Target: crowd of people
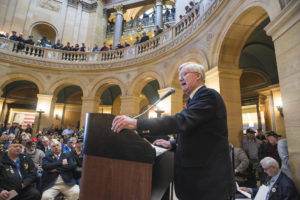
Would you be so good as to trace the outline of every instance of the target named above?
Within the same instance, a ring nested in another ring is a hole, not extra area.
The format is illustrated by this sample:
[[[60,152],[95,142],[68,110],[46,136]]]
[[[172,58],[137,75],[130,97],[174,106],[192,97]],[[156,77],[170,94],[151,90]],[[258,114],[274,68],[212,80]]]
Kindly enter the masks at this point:
[[[26,129],[22,129],[16,122],[12,126],[8,123],[5,127],[1,124],[0,135],[0,200],[6,200],[14,191],[18,194],[13,200],[37,200],[41,199],[46,200],[54,199],[58,196],[63,195],[65,199],[77,200],[79,197],[79,188],[81,176],[81,171],[83,158],[82,145],[84,128],[79,130],[74,127],[67,126],[67,128],[58,129],[57,127],[53,126],[40,132],[34,137],[32,134],[32,129],[30,124],[27,125]]]

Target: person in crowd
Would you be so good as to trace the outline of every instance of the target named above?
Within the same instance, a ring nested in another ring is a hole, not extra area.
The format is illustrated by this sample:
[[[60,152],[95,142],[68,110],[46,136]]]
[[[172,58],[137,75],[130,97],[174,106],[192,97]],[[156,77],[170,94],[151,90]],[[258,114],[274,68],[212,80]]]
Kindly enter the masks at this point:
[[[8,141],[8,137],[6,133],[4,132],[0,137],[0,157],[2,157],[4,153],[5,153],[8,148],[9,144]]]
[[[94,52],[99,51],[98,45],[96,44],[95,44],[93,49],[91,50]]]
[[[21,153],[24,153],[26,148],[26,144],[29,140],[30,142],[30,137],[26,134],[22,136],[21,139],[22,149]]]
[[[18,36],[16,35],[16,31],[12,31],[12,34],[9,38],[9,40],[17,41],[18,40]]]
[[[256,138],[262,141],[263,142],[267,141],[266,140],[266,138],[264,134],[263,133],[262,129],[260,127],[259,129],[258,127],[257,132]]]
[[[25,152],[24,153],[32,159],[33,163],[34,163],[37,170],[37,175],[36,179],[37,188],[40,192],[41,191],[42,175],[42,159],[45,157],[45,153],[39,149],[36,148],[36,143],[32,141],[28,141],[26,144]]]
[[[1,123],[0,126],[0,135],[1,137],[2,133],[6,131],[5,127],[3,123]]]
[[[12,144],[9,145],[8,150],[3,156],[0,160],[0,199],[4,200],[8,199],[10,195],[9,191],[15,190],[18,195],[12,200],[40,200],[41,197],[39,191],[32,185],[36,178],[36,169],[34,164],[32,160],[27,155],[21,154],[22,146],[19,141],[20,140],[15,139]]]
[[[255,177],[258,176],[259,172],[259,154],[258,156],[259,149],[262,144],[262,143],[260,140],[256,139],[255,135],[256,131],[251,128],[249,128],[246,130],[247,136],[243,141],[243,148],[246,153],[247,154],[252,168],[252,172],[251,172]],[[254,178],[255,183],[253,185],[257,184],[256,183],[256,181]]]
[[[300,197],[294,184],[292,180],[281,171],[278,162],[274,159],[270,157],[266,157],[260,161],[260,165],[261,164],[264,171],[268,176],[268,177],[262,187],[267,187],[268,193],[267,191],[266,197],[260,197],[268,200],[285,200],[283,199],[289,200],[287,199],[296,200],[300,200]],[[240,189],[251,194],[253,198],[255,197],[258,191],[258,189],[256,188],[252,188],[240,187]]]
[[[51,140],[51,153],[43,158],[42,167],[44,171],[44,175],[42,179],[42,188],[43,192],[42,196],[42,200],[51,200],[55,198],[60,192],[63,193],[64,197],[69,200],[78,200],[79,196],[79,186],[77,185],[73,175],[73,171],[76,166],[76,164],[71,154],[62,152],[61,145],[57,140]]]
[[[146,32],[143,32],[143,36],[140,41],[140,43],[144,42],[149,40],[149,36],[146,35]]]
[[[38,55],[39,57],[42,56],[43,50],[39,49],[35,49],[35,56]],[[33,45],[36,47],[37,47],[41,48],[42,46],[41,41],[40,40],[36,40],[38,41]]]
[[[156,11],[154,9],[152,16],[151,17],[152,19],[152,23],[155,24]]]
[[[15,139],[15,135],[12,133],[8,135],[8,143],[9,145],[12,144],[13,140]]]
[[[246,154],[243,149],[236,147],[234,147],[234,168],[235,178],[239,185],[241,186],[245,186],[247,181],[247,171],[249,164],[249,160]]]
[[[167,8],[164,14],[165,16],[165,22],[169,22],[169,20],[170,14],[171,14],[169,9]]]
[[[73,144],[74,146],[74,142],[72,138],[68,138],[67,140],[67,144],[65,146],[64,144],[63,151],[66,152],[70,153],[73,148],[74,150]]]
[[[70,128],[72,127],[69,125],[68,125],[66,129],[63,130],[62,135],[63,136],[70,136],[74,134],[74,130]]]
[[[149,22],[149,15],[146,13],[144,13],[143,16],[143,22],[144,26],[147,26]]]
[[[24,43],[28,45],[32,45],[33,46],[35,44],[33,40],[33,37],[34,36],[30,35],[27,40],[26,39]],[[29,48],[30,47],[26,47],[26,54],[28,54]],[[30,55],[32,55],[33,49],[34,48],[30,48]]]
[[[9,123],[7,123],[5,127],[5,128],[0,129],[3,131],[1,132],[7,132],[5,133],[9,135],[11,133],[15,134],[14,133],[14,128],[10,126],[12,125]]]
[[[180,22],[183,18],[183,15],[179,15]]]
[[[109,24],[109,28],[110,32],[113,32],[114,28],[114,26],[115,24],[113,19],[112,18],[109,22],[108,20]]]
[[[83,138],[85,129],[85,126],[84,126],[76,133],[78,134],[76,134],[78,138]]]
[[[177,145],[175,140],[167,141],[154,142],[154,144],[163,146],[169,148],[176,146],[175,159],[175,188],[176,196],[180,199],[199,199],[203,200],[222,199],[227,199],[233,196],[235,192],[234,178],[229,151],[226,108],[221,96],[217,91],[204,87],[205,79],[205,69],[202,65],[192,62],[182,64],[179,68],[179,82],[183,92],[189,96],[188,104],[185,109],[173,116],[165,116],[161,118],[143,119],[136,119],[125,116],[116,116],[113,121],[112,126],[112,130],[121,134],[123,129],[135,130],[140,131],[148,130],[150,135],[164,135],[178,133]]]
[[[109,46],[109,50],[113,50],[113,45],[111,43]]]
[[[33,132],[33,130],[31,124],[27,124],[25,131],[25,132],[30,134],[31,136]]]
[[[14,133],[16,138],[19,139],[21,135],[21,129],[19,128],[19,124],[17,122],[13,122],[12,125],[12,129],[13,127]]]
[[[163,30],[158,24],[156,27],[156,35],[154,36],[156,36],[162,33],[163,31]]]
[[[165,24],[165,28],[166,30],[170,28],[171,27],[170,24]]]
[[[51,47],[54,49],[63,49],[63,45],[59,39],[58,39],[56,43],[57,44],[55,44]]]
[[[85,42],[84,44],[83,42],[81,48],[80,46],[80,51],[83,52],[87,51],[86,50]]]
[[[72,51],[79,51],[80,49],[79,44],[75,44],[75,47],[72,47]]]
[[[105,43],[104,41],[103,46],[100,50],[101,51],[108,51],[109,49],[106,45],[106,41]]]
[[[51,149],[50,147],[50,143],[49,139],[45,136],[43,136],[42,139],[42,144],[43,146],[41,147],[37,146],[37,148],[38,148],[44,152],[46,156],[47,155],[49,154]]]
[[[126,47],[130,47],[130,45],[127,41],[126,39],[124,42],[124,46]]]
[[[47,40],[47,41],[44,45],[43,47],[46,48],[52,48],[51,40]]]
[[[195,5],[193,1],[190,1],[189,4],[191,11],[195,6]]]
[[[188,6],[185,6],[186,15],[187,14],[191,11],[191,8]]]
[[[45,36],[43,36],[41,40],[42,47],[45,47],[45,45],[47,42],[47,37]]]
[[[72,46],[71,48],[70,42],[67,42],[67,45],[62,49],[68,51],[72,51]]]
[[[291,177],[291,173],[290,169],[289,156],[288,152],[287,139],[281,139],[283,140],[279,140],[278,143],[277,147],[278,149],[278,153],[280,157],[282,165],[281,166],[281,171],[285,173],[290,179]]]
[[[175,9],[174,5],[172,5],[171,12],[172,19],[175,20],[176,9]]]
[[[36,140],[36,145],[38,149],[42,150],[43,146],[42,142],[43,136],[42,134],[37,134],[36,136],[37,142]]]
[[[120,49],[124,48],[124,46],[120,44],[118,44],[116,48],[116,49]]]
[[[267,133],[267,143],[263,143],[260,148],[259,151],[259,159],[263,159],[265,157],[271,157],[275,159],[279,164],[280,167],[281,165],[281,159],[280,159],[277,147],[278,137],[280,137],[282,136],[273,131],[271,131]]]
[[[136,42],[135,40],[134,45],[136,45],[140,43],[140,41],[139,36],[136,36]]]
[[[130,21],[128,23],[129,28],[133,28],[134,26],[134,21],[133,17],[130,17]]]
[[[76,182],[79,186],[80,184],[81,176],[83,160],[83,156],[82,145],[83,141],[80,139],[79,139],[76,144],[75,146],[76,147],[71,150],[71,154],[73,157],[76,163],[76,167],[74,171],[74,177],[76,180]]]

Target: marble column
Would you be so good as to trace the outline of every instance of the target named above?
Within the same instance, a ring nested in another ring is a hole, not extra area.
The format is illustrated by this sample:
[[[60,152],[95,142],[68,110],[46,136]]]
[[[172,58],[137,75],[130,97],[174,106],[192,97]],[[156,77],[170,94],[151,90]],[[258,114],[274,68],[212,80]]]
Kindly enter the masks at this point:
[[[231,143],[236,147],[240,147],[242,139],[242,133],[243,128],[242,123],[242,113],[241,102],[240,81],[240,77],[242,73],[242,70],[236,68],[232,69],[226,69],[215,67],[206,73],[206,81],[205,85],[208,87],[213,88],[218,91],[219,91],[225,103],[227,112],[228,136],[230,144]]]
[[[162,29],[163,27],[163,0],[156,0],[156,10],[155,21],[155,25],[157,25],[161,27]]]
[[[291,0],[287,6],[282,11],[279,17],[274,18],[265,28],[267,35],[271,36],[274,43],[279,78],[281,95],[282,97],[282,103],[288,148],[290,164],[290,168],[292,173],[292,178],[299,191],[300,189],[300,150],[299,146],[300,140],[300,89],[300,67],[299,69],[300,61],[300,39],[299,35],[300,29],[300,0]]]
[[[3,123],[4,121],[3,117],[4,118],[3,116],[5,114],[3,113],[5,109],[4,110],[5,104],[5,98],[0,97],[0,123]]]
[[[51,126],[53,118],[54,108],[55,103],[57,99],[58,98],[54,98],[53,95],[45,94],[37,94],[38,101],[37,102],[36,111],[37,111],[35,119],[34,133],[38,132],[37,131],[38,125],[39,123],[39,130],[41,130],[44,128],[48,128]],[[39,112],[42,111],[42,112],[39,119]]]
[[[74,25],[73,38],[73,43],[79,43],[79,36],[81,23],[82,15],[82,4],[79,0],[78,5],[78,7],[77,8],[75,21]]]
[[[182,88],[174,88],[176,92],[173,94],[166,98],[158,104],[159,109],[164,111],[163,116],[166,115],[173,115],[177,113],[182,111],[183,107],[183,93],[181,89]],[[161,97],[167,93],[171,88],[172,87],[169,87],[165,88],[158,90],[159,96]]]
[[[138,96],[121,96],[121,110],[120,114],[122,115],[135,116],[139,114],[140,110],[140,97]]]
[[[116,5],[115,9],[117,13],[116,14],[116,20],[114,30],[114,39],[113,46],[115,49],[117,45],[120,44],[121,40],[123,23],[123,6],[122,4],[117,6]]]
[[[92,97],[82,97],[82,101],[81,114],[80,123],[80,127],[83,127],[85,124],[86,118],[86,114],[89,113],[98,113],[98,110],[100,102],[100,98]]]

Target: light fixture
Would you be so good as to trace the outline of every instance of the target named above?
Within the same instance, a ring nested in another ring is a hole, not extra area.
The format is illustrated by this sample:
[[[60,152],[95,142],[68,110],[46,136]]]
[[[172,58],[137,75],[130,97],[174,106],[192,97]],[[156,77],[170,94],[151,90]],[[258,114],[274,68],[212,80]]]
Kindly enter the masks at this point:
[[[59,115],[57,113],[55,116],[56,121],[57,120],[59,120]]]
[[[45,111],[44,111],[40,109],[41,110],[37,110],[37,113],[39,113],[38,121],[37,128],[37,132],[39,132],[40,124],[41,119],[42,115]]]
[[[281,117],[284,117],[283,111],[283,107],[279,105],[277,106],[276,107],[279,112]]]
[[[157,117],[158,118],[160,118],[162,114],[162,113],[166,112],[158,107],[160,106],[156,106],[155,113],[156,111]]]

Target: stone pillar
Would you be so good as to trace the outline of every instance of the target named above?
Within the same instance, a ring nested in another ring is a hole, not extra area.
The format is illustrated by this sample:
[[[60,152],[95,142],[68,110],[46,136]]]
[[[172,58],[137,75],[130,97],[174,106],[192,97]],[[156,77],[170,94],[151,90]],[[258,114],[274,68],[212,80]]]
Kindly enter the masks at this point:
[[[259,102],[257,102],[256,105],[257,116],[258,122],[258,128],[260,128],[261,130],[262,126],[261,118],[260,111]]]
[[[5,104],[5,98],[0,97],[0,123],[3,123],[4,121],[3,117],[4,118],[3,116],[4,114],[3,115]]]
[[[116,5],[115,9],[117,13],[116,15],[116,19],[114,31],[114,39],[113,46],[115,49],[117,45],[120,44],[121,40],[123,23],[123,6],[122,4],[117,6]]]
[[[98,113],[98,109],[100,102],[100,98],[92,97],[82,97],[82,103],[81,112],[80,127],[83,127],[85,125],[86,117],[86,113]]]
[[[166,115],[173,115],[177,113],[182,111],[183,107],[183,93],[181,89],[182,88],[174,88],[176,92],[163,100],[163,101],[158,104],[159,109],[164,111],[163,116]],[[163,89],[158,90],[159,96],[161,97],[167,93],[171,88],[172,87],[168,87]]]
[[[276,88],[272,89],[273,102],[274,118],[275,123],[274,123],[276,128],[276,132],[284,137],[286,137],[286,134],[284,120],[284,115],[280,113],[280,109],[282,108],[282,102],[280,88]]]
[[[109,15],[107,9],[103,9],[103,11],[102,16],[100,20],[102,21],[102,26],[101,31],[100,38],[99,42],[100,40],[99,48],[101,48],[105,40],[106,35],[107,31],[107,27],[108,19]]]
[[[74,26],[73,37],[73,43],[78,43],[78,41],[80,30],[82,15],[82,4],[79,0],[78,5],[76,15]]]
[[[287,139],[291,171],[293,180],[299,191],[300,189],[300,150],[299,146],[300,140],[300,89],[300,67],[299,69],[300,61],[300,39],[299,35],[300,29],[300,1],[296,0],[291,0],[288,5],[284,8],[280,14],[280,16],[272,20],[265,28],[267,34],[272,37],[274,44],[276,56],[282,101],[286,134]]]
[[[227,112],[227,118],[229,142],[233,144],[234,146],[239,147],[241,146],[242,136],[242,114],[241,103],[240,82],[240,78],[242,71],[239,69],[226,69],[215,67],[206,73],[206,87],[213,88],[219,91],[225,103]]]
[[[157,25],[161,27],[162,29],[163,27],[163,0],[156,0],[156,10],[155,21],[155,25]]]
[[[122,115],[135,116],[139,114],[140,110],[140,100],[139,96],[121,96],[121,110],[120,114]]]
[[[53,95],[45,94],[37,94],[38,99],[36,108],[37,114],[36,112],[34,131],[35,129],[34,133],[38,131],[37,129],[39,123],[39,130],[41,130],[44,128],[48,128],[51,126],[53,118],[54,106],[57,98],[54,98]],[[42,111],[41,116],[41,118],[39,118],[39,111]]]

